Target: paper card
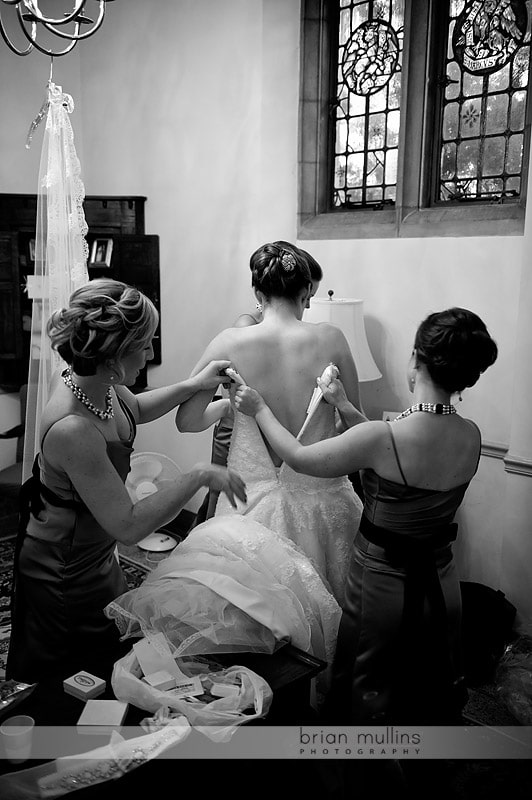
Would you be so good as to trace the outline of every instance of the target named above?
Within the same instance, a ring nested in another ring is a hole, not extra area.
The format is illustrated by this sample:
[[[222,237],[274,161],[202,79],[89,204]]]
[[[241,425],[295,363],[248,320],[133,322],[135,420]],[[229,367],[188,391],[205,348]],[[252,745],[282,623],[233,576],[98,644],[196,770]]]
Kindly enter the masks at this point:
[[[143,674],[147,675],[164,670],[168,672],[178,680],[189,681],[188,676],[183,673],[178,666],[172,654],[163,632],[157,634],[149,634],[143,639],[133,644],[133,648]]]
[[[187,675],[181,671],[172,654],[165,636],[162,632],[157,634],[148,634],[147,639],[153,648],[161,657],[164,663],[164,669],[168,670],[171,675],[175,676],[177,680],[181,680],[188,681],[189,679]]]
[[[161,670],[163,667],[163,661],[158,652],[154,650],[150,643],[147,639],[141,639],[140,641],[133,643],[133,649],[142,671],[145,676]]]
[[[170,693],[178,697],[191,696],[196,696],[204,694],[205,690],[202,685],[199,676],[193,676],[195,677],[188,678],[176,684],[175,688],[170,690]]]
[[[164,670],[170,672],[170,674],[175,675],[176,665],[163,634],[162,633],[155,636],[151,636],[134,643],[133,648],[135,654],[144,675],[149,675]]]
[[[153,687],[160,690],[165,690],[173,688],[176,686],[177,680],[175,676],[171,674],[166,670],[162,670],[144,676],[143,680]]]

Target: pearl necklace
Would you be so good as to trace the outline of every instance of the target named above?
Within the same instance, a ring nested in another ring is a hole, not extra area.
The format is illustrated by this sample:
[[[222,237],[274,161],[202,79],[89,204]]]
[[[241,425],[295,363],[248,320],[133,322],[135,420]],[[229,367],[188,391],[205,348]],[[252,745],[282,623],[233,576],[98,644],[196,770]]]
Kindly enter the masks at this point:
[[[72,392],[77,399],[92,413],[101,419],[106,420],[114,416],[112,400],[111,387],[108,388],[105,399],[106,405],[105,410],[101,410],[93,404],[85,393],[72,379],[72,369],[66,368],[61,374],[62,379],[66,385]]]
[[[418,403],[413,405],[404,411],[395,418],[394,421],[402,419],[416,412],[427,412],[439,415],[448,415],[457,413],[455,407],[449,403],[449,405],[440,403],[435,404],[431,403]]]

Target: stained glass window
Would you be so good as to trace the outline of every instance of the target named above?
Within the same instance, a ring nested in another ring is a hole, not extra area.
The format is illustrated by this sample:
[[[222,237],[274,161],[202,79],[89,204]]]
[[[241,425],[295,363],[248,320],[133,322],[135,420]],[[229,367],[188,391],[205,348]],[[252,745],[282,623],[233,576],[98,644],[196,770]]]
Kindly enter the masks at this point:
[[[333,123],[334,153],[332,203],[334,208],[372,207],[395,203],[396,197],[400,115],[404,18],[404,0],[340,0],[338,14],[336,60],[336,87],[331,105],[331,119]]]
[[[532,107],[528,94],[532,33],[532,0],[302,0],[302,34],[298,222],[301,238],[344,238],[433,236],[523,235],[530,154]]]
[[[435,188],[435,202],[480,200],[501,201],[521,197],[522,181],[532,18],[532,3],[521,0],[450,0],[448,6],[446,47],[442,75],[438,81],[441,92],[439,134],[437,141],[439,173]]]

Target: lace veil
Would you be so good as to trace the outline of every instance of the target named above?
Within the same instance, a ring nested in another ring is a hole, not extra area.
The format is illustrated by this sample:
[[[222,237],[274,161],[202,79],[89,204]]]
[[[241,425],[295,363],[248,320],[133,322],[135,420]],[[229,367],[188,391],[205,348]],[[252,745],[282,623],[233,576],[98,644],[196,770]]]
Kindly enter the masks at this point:
[[[26,145],[29,148],[34,129],[46,115],[46,120],[38,182],[34,277],[28,279],[28,293],[33,302],[23,465],[23,482],[30,476],[34,457],[40,448],[39,426],[42,413],[47,401],[51,376],[62,362],[57,353],[52,350],[46,331],[46,324],[52,312],[67,305],[71,293],[89,280],[87,268],[88,248],[85,236],[88,230],[83,211],[84,192],[80,164],[75,149],[73,132],[69,117],[74,108],[72,96],[62,93],[62,88],[49,80],[47,91],[47,99],[31,126]]]

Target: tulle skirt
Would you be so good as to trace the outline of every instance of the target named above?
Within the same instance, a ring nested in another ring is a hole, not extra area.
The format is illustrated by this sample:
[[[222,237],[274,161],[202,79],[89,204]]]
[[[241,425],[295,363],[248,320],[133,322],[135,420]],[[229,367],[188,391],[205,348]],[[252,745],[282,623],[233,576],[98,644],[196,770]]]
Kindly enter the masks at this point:
[[[327,662],[332,662],[341,612],[340,607],[307,557],[290,541],[251,519],[236,515],[215,517],[194,528],[175,550],[148,575],[142,585],[119,596],[105,608],[105,614],[116,622],[122,639],[163,631],[175,657],[232,652],[252,652],[271,653],[287,641]]]

